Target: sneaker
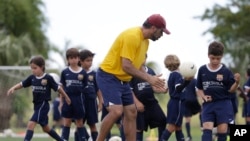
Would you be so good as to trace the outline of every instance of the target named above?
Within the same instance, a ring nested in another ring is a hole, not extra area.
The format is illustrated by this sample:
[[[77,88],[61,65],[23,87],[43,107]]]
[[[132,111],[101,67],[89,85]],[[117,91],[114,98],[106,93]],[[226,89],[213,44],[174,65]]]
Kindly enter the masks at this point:
[[[188,137],[184,140],[187,141],[192,141],[192,138]]]

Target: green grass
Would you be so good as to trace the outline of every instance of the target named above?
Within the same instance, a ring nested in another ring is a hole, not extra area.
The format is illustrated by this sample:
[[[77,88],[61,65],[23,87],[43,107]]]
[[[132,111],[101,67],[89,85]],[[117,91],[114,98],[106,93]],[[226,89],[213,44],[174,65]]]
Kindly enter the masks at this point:
[[[200,141],[201,139],[201,135],[202,133],[200,127],[200,122],[198,114],[196,116],[192,117],[191,122],[191,132],[193,139],[193,141]],[[241,110],[242,112],[242,101],[239,101],[238,113],[236,116],[236,124],[244,124],[244,120],[241,115],[242,115]],[[144,132],[144,141],[151,141],[146,139],[148,139],[148,137],[154,138],[158,136],[157,134],[157,130],[155,129],[151,130],[147,131],[149,132]],[[165,112],[166,110],[165,100],[166,102],[169,96],[164,94],[158,96],[159,101],[161,100],[160,104]],[[22,138],[2,137],[1,138],[0,136],[0,141],[19,141],[24,139]],[[53,141],[53,139],[49,137],[41,138],[35,137],[31,140],[34,141]],[[117,127],[115,125],[110,132],[114,135],[119,135],[119,131]],[[37,125],[34,132],[37,133],[42,133],[41,127],[38,125]],[[25,132],[25,129],[13,129],[12,127],[12,130],[16,133]],[[169,141],[176,141],[175,134],[176,133],[173,133],[170,138]],[[183,119],[183,132],[186,138],[185,122]],[[70,141],[74,141],[73,137],[72,139],[71,137]],[[75,128],[73,123],[72,129]],[[98,123],[97,126],[100,126],[100,123]],[[49,122],[52,123],[52,121]],[[50,120],[52,119],[51,117]],[[155,140],[150,140],[153,141]]]

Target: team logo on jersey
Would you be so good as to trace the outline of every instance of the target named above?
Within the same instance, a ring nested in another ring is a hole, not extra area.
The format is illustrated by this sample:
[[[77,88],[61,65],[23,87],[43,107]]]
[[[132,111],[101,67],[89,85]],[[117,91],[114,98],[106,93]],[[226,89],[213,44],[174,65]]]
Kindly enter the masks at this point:
[[[41,82],[42,85],[47,85],[47,79],[42,79]]]
[[[78,80],[83,80],[84,76],[85,75],[79,74],[78,76]]]
[[[218,81],[222,81],[223,79],[223,75],[221,74],[217,74],[216,78]]]
[[[94,77],[93,75],[89,75],[88,78],[89,81],[93,81]]]

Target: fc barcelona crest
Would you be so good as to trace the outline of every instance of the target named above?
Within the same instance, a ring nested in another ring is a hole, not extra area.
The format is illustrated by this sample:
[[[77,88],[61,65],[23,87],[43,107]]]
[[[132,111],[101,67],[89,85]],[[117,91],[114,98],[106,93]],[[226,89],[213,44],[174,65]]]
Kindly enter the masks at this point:
[[[78,76],[78,80],[83,80],[84,76],[85,75],[79,74]]]
[[[89,81],[93,81],[94,77],[93,75],[89,75],[88,78]]]
[[[47,85],[47,79],[42,79],[41,82],[42,85]]]
[[[223,79],[223,75],[221,74],[217,74],[216,78],[218,81],[222,81]]]

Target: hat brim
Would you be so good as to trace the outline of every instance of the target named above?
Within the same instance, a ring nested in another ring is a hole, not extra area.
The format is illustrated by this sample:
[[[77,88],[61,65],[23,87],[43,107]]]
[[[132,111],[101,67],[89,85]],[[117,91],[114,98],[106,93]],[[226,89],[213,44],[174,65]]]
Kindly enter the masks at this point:
[[[167,34],[170,34],[170,31],[169,30],[165,28],[164,30],[163,28],[163,32]]]

